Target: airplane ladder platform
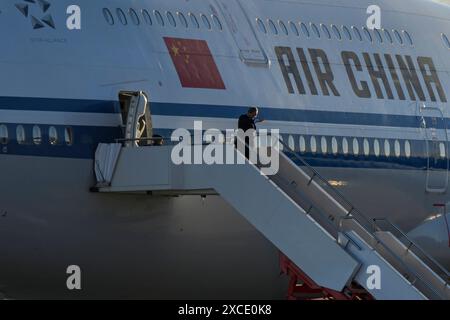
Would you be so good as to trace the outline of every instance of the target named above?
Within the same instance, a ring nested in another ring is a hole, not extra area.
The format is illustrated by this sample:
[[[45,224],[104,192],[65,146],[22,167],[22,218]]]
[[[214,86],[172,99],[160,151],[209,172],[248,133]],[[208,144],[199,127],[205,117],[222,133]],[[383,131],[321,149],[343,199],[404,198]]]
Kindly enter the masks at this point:
[[[398,228],[386,221],[381,222],[368,220],[298,155],[280,140],[285,152],[279,152],[279,172],[272,176],[262,175],[260,167],[245,160],[245,164],[236,165],[204,164],[174,164],[171,157],[173,146],[139,146],[127,144],[99,144],[95,159],[95,171],[98,183],[94,189],[98,192],[115,193],[131,193],[181,195],[200,194],[218,194],[270,241],[291,261],[316,284],[333,292],[342,292],[354,282],[362,287],[375,299],[400,299],[405,300],[450,299],[449,277],[447,271],[412,242]],[[380,281],[374,288],[371,276],[374,267],[379,269]],[[255,195],[254,201],[249,201],[249,194]],[[237,156],[243,156],[233,148]]]

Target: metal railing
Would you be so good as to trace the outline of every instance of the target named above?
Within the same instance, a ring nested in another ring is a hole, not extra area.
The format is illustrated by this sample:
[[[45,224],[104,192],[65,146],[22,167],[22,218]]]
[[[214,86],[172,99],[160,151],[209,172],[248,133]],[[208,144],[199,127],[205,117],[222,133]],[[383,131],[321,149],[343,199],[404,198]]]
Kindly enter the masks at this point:
[[[441,294],[435,290],[434,286],[424,279],[407,265],[401,257],[390,249],[375,233],[377,231],[388,231],[381,228],[377,222],[382,219],[370,219],[360,211],[340,192],[328,182],[328,180],[321,176],[319,172],[315,169],[301,156],[286,143],[279,138],[280,144],[286,149],[287,153],[292,154],[299,163],[310,171],[310,183],[313,181],[319,182],[321,186],[327,188],[326,192],[335,200],[346,209],[347,213],[345,217],[338,217],[337,221],[343,220],[354,219],[358,224],[376,240],[378,244],[382,245],[386,251],[400,263],[406,272],[415,278],[415,281],[410,280],[412,284],[417,281],[419,281],[438,297],[442,298]],[[403,232],[394,224],[386,218],[382,220],[387,222],[395,230],[399,231],[404,239],[408,241],[407,249],[411,251],[432,270],[445,281],[445,285],[449,286],[449,274],[447,270],[437,262],[428,254],[416,244]],[[338,226],[339,231],[343,231],[340,222]]]

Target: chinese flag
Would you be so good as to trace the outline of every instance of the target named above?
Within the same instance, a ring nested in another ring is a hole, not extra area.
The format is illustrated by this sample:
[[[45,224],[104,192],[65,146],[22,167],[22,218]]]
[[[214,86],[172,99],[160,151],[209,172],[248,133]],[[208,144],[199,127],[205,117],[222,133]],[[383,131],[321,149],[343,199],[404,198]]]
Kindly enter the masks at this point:
[[[189,88],[222,89],[222,90],[226,89],[220,73],[215,62],[208,45],[206,41],[202,40],[186,39],[163,37],[179,77],[182,87]]]

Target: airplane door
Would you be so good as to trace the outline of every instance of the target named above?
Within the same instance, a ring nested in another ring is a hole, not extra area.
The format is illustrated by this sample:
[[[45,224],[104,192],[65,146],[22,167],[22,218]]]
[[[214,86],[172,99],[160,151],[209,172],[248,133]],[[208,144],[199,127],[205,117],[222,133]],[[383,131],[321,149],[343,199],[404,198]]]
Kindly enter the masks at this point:
[[[268,63],[268,58],[264,50],[256,36],[253,26],[239,0],[215,0],[222,14],[238,48],[240,57],[242,61],[248,64],[267,65]]]
[[[431,107],[421,104],[419,107],[420,130],[426,143],[427,168],[426,181],[426,191],[430,193],[444,193],[447,191],[448,183],[448,171],[449,167],[448,150],[448,138],[446,121],[441,110],[436,107]]]

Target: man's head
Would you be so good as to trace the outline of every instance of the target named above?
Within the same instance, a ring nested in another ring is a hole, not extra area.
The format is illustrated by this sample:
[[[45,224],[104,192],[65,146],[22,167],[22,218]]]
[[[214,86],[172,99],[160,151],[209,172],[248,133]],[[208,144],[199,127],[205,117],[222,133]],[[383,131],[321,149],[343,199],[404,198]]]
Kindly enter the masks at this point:
[[[248,116],[253,119],[257,117],[259,112],[258,108],[256,107],[250,107],[247,113]]]

